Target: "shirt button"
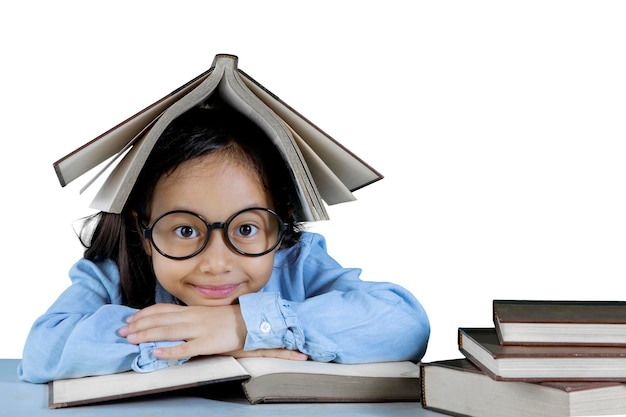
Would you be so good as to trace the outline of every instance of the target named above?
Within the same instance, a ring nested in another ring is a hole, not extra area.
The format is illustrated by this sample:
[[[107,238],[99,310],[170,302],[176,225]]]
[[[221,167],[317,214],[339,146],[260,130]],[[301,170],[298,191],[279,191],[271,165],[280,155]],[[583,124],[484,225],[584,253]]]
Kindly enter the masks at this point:
[[[261,324],[259,329],[261,333],[266,334],[268,334],[271,330],[271,325],[269,322],[265,321],[264,320]]]

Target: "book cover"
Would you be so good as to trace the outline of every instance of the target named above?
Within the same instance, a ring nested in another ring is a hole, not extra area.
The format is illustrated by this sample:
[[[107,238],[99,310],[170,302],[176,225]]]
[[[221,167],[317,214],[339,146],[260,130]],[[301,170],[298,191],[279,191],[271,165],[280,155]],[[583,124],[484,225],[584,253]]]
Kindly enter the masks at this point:
[[[609,415],[626,413],[626,384],[617,382],[544,382],[538,383],[497,381],[488,376],[467,359],[459,358],[421,364],[421,401],[424,408],[451,415],[466,415],[486,417],[536,417]]]
[[[616,345],[626,346],[626,302],[614,301],[560,301],[538,300],[493,300],[493,320],[501,344],[531,344]]]
[[[626,381],[626,348],[610,346],[593,346],[581,345],[577,346],[507,345],[500,345],[495,328],[458,328],[458,346],[462,354],[494,379],[507,380],[539,381],[552,380],[574,381],[583,380],[609,380]]]
[[[237,67],[239,58],[235,55],[217,54],[210,69],[101,135],[56,161],[53,165],[60,183],[64,186],[96,167],[100,167],[95,177],[86,183],[88,187],[101,175],[105,180],[91,204],[91,208],[118,214],[122,209],[140,171],[155,143],[168,125],[177,117],[193,107],[217,100],[244,115],[260,127],[287,162],[300,201],[295,201],[295,216],[298,221],[313,221],[329,219],[324,203],[330,205],[356,200],[351,192],[384,178],[381,174]]]

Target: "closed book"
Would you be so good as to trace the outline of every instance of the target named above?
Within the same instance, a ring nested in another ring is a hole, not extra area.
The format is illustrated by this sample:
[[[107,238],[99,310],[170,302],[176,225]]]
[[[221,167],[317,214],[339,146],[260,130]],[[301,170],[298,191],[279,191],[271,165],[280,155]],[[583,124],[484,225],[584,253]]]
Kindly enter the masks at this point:
[[[560,301],[538,300],[493,300],[493,320],[501,344],[524,344],[587,345],[626,346],[626,302],[616,301]]]
[[[458,328],[458,342],[461,353],[487,374],[497,380],[544,381],[548,380],[575,381],[626,381],[626,348],[611,346],[595,346],[581,345],[577,346],[509,345],[500,345],[495,328]]]
[[[626,414],[626,384],[617,382],[544,382],[538,383],[507,381],[497,381],[491,378],[467,359],[452,359],[421,364],[421,401],[424,408],[447,414],[481,417],[549,417],[590,416]]]

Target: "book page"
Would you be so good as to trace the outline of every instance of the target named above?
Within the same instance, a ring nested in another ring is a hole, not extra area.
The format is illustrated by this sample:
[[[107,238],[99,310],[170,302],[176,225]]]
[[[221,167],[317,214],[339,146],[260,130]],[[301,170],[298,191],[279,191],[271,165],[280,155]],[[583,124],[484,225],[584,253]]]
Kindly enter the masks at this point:
[[[131,145],[138,136],[168,107],[198,85],[207,77],[203,74],[170,94],[157,101],[111,129],[57,161],[53,165],[62,186],[64,186],[116,154],[121,153]]]
[[[270,93],[257,82],[253,80],[246,74],[240,71],[243,80],[248,88],[287,123],[290,127],[294,129],[310,148],[334,173],[345,185],[350,191],[354,191],[382,178],[382,175],[334,139],[322,131],[288,105]]]
[[[155,392],[160,392],[193,386],[203,382],[237,379],[248,379],[248,372],[232,357],[216,356],[195,358],[183,364],[148,373],[140,373],[132,371],[106,375],[69,379],[58,380],[51,382],[49,403],[51,408],[62,407],[68,404],[93,402],[127,397]]]
[[[300,135],[289,126],[287,126],[299,147],[302,154],[305,159],[321,195],[326,204],[330,205],[357,200],[345,185],[326,164],[300,136]]]
[[[307,221],[327,220],[328,215],[316,185],[312,178],[309,168],[301,152],[283,121],[245,85],[235,67],[231,64],[224,73],[224,81],[219,85],[221,96],[225,102],[257,124],[267,135],[282,154],[292,172],[297,190],[301,200],[302,220]]]
[[[309,361],[295,361],[283,359],[271,358],[241,358],[237,360],[253,378],[264,375],[276,373],[295,373],[365,377],[398,377],[415,378],[419,373],[419,366],[409,361],[393,362],[386,362],[362,364],[344,364]]]
[[[161,115],[145,135],[141,136],[135,145],[129,150],[112,171],[94,198],[90,207],[97,210],[115,213],[120,213],[144,164],[154,145],[168,125],[177,117],[193,107],[204,102],[213,94],[221,80],[224,72],[224,65],[216,65],[209,75],[204,78],[201,83],[181,98],[170,105]]]

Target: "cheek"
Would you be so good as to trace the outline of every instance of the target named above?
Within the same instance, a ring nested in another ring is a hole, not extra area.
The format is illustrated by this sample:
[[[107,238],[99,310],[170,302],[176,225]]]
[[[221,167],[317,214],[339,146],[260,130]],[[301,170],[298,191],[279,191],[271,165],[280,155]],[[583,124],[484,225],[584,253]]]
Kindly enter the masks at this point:
[[[154,272],[157,280],[161,285],[164,288],[170,292],[174,287],[187,273],[184,262],[173,262],[169,259],[158,256],[151,257]]]
[[[249,258],[246,266],[247,274],[250,280],[251,291],[255,292],[264,287],[267,282],[268,282],[273,271],[273,254],[269,254],[258,258]]]

